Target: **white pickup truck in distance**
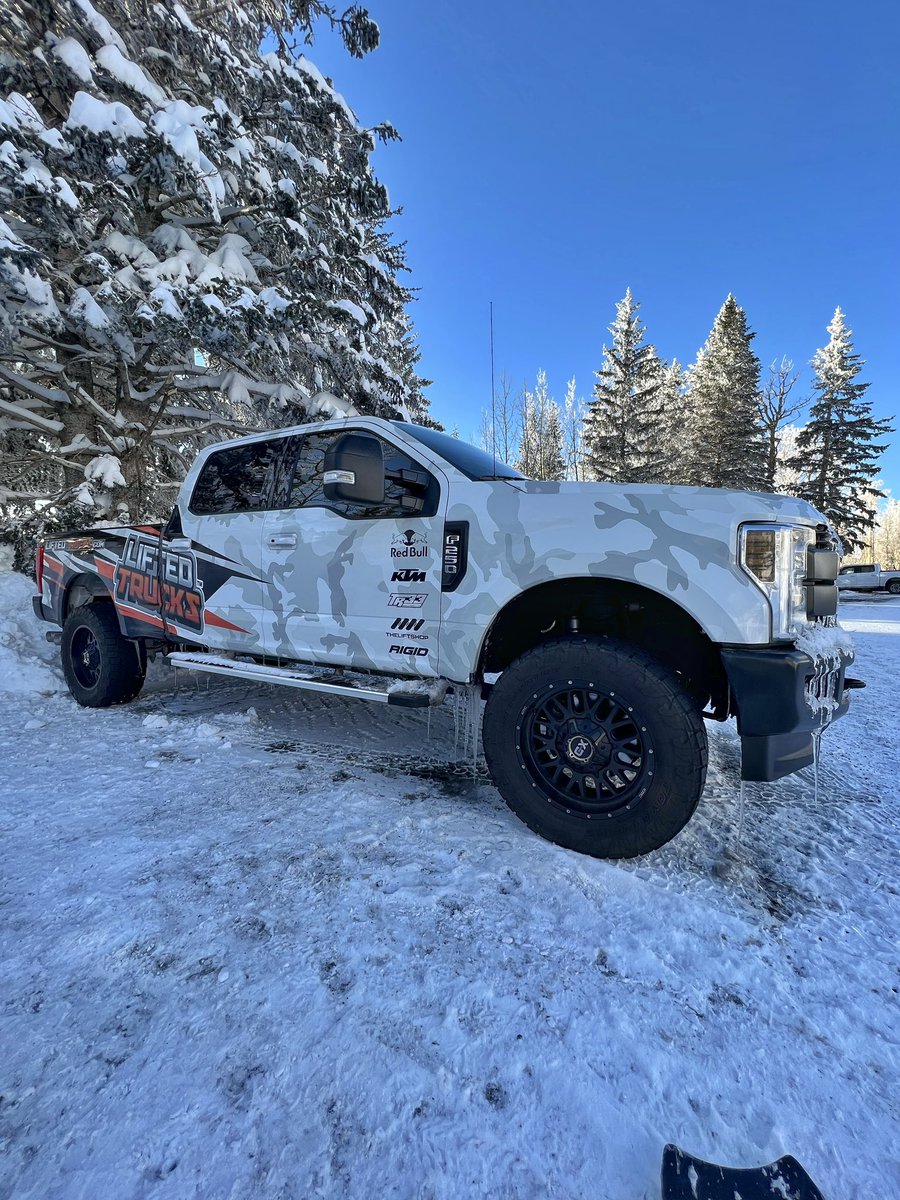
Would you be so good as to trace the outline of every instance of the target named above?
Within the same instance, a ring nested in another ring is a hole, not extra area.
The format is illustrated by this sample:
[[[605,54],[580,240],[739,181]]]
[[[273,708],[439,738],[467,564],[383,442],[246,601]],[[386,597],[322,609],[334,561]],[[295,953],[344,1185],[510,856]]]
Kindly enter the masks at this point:
[[[900,595],[900,571],[884,571],[879,564],[856,564],[842,567],[836,582],[840,591],[873,591],[884,590],[893,595]]]
[[[483,747],[491,775],[510,809],[542,836],[591,856],[626,857],[654,850],[676,835],[690,818],[703,792],[707,763],[706,719],[737,718],[746,780],[772,780],[811,764],[817,730],[849,707],[845,670],[853,652],[832,639],[839,561],[822,516],[803,501],[780,496],[695,488],[530,481],[472,446],[431,429],[378,419],[349,417],[226,442],[203,451],[187,475],[168,524],[95,529],[49,539],[37,552],[37,615],[62,627],[61,654],[70,691],[80,704],[96,707],[129,701],[142,687],[148,655],[161,654],[178,669],[220,673],[410,707],[437,703],[451,686],[484,698]],[[340,674],[344,669],[373,677],[355,691]],[[333,682],[322,681],[322,668],[336,668]]]

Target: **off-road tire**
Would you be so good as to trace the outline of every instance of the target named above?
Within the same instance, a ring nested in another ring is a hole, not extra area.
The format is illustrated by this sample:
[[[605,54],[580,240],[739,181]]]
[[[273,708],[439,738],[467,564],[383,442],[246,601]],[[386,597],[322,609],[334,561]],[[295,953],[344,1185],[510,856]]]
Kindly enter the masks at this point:
[[[886,590],[893,595],[900,595],[900,580],[892,580],[888,582]]]
[[[66,619],[61,638],[61,657],[63,670],[70,693],[79,704],[86,707],[100,708],[128,702],[138,695],[143,685],[146,671],[146,655],[142,645],[126,638],[121,634],[114,606],[108,602],[95,602],[74,609]]]
[[[487,701],[483,729],[484,753],[494,782],[509,808],[537,834],[562,846],[597,858],[628,858],[655,850],[676,836],[696,810],[704,786],[709,752],[703,719],[696,705],[671,672],[639,648],[614,639],[575,637],[551,641],[525,653],[500,676]]]

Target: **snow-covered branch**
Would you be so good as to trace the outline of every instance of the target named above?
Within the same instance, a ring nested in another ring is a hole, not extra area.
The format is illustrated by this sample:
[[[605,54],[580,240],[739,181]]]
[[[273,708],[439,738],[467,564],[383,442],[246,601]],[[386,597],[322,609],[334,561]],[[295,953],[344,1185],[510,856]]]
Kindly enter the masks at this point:
[[[64,428],[64,422],[43,417],[36,413],[19,405],[0,399],[0,411],[12,417],[45,433],[56,434],[60,433]]]

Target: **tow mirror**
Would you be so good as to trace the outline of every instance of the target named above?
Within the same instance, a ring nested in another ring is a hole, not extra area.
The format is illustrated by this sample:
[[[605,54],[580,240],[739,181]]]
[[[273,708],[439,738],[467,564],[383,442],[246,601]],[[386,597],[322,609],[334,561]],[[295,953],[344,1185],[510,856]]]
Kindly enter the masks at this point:
[[[325,499],[347,501],[365,504],[379,504],[384,502],[384,489],[385,483],[383,451],[381,442],[376,438],[364,433],[347,433],[338,438],[325,455],[323,483]]]

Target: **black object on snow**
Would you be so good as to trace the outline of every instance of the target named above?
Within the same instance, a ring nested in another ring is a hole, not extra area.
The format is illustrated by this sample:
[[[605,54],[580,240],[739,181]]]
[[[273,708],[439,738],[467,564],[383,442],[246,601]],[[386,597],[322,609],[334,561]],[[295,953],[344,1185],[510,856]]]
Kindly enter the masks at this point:
[[[736,1195],[742,1200],[824,1200],[823,1195],[804,1169],[792,1156],[787,1155],[770,1164],[756,1168],[740,1169],[719,1166],[694,1157],[670,1144],[664,1150],[661,1176],[662,1200],[735,1200]]]

